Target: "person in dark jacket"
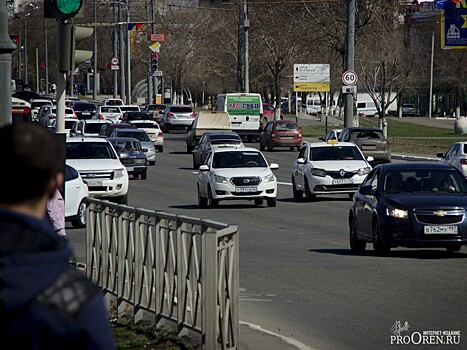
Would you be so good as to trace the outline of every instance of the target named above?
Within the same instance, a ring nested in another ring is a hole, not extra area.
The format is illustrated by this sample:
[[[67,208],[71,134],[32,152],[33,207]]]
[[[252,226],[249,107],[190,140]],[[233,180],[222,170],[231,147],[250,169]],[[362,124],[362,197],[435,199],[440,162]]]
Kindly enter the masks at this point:
[[[0,192],[0,338],[6,347],[12,349],[58,350],[67,349],[115,349],[115,344],[101,290],[80,271],[69,265],[69,259],[72,252],[65,240],[57,235],[50,224],[44,218],[47,202],[54,194],[55,190],[63,184],[64,147],[59,138],[45,129],[30,123],[3,126],[0,130],[0,144],[3,150],[3,158],[11,171],[0,171],[0,181],[5,185]]]

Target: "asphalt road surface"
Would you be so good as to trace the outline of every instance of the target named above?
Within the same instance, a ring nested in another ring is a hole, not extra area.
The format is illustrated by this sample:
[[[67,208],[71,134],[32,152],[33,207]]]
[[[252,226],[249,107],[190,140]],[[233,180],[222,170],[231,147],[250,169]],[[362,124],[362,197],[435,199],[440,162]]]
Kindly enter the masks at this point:
[[[277,208],[257,207],[250,201],[222,202],[217,209],[200,209],[197,204],[196,182],[197,172],[191,168],[192,161],[191,154],[185,154],[185,134],[168,134],[165,141],[164,153],[157,154],[157,164],[149,169],[147,180],[130,180],[129,205],[176,214],[209,219],[239,226],[240,238],[240,320],[258,325],[267,330],[296,340],[313,349],[425,349],[467,349],[467,250],[464,246],[459,253],[449,253],[443,249],[410,250],[402,248],[394,249],[388,257],[375,257],[369,244],[363,254],[352,254],[349,249],[347,215],[352,202],[346,195],[318,196],[315,202],[295,202],[292,196],[291,169],[298,152],[278,149],[264,153],[269,162],[279,163],[280,169],[275,172],[279,182]],[[460,331],[460,345],[391,345],[392,327],[397,321],[409,325],[409,330],[400,332],[401,336],[432,331]],[[69,237],[76,250],[76,259],[84,262],[84,230],[68,229]],[[259,144],[247,144],[255,148]]]

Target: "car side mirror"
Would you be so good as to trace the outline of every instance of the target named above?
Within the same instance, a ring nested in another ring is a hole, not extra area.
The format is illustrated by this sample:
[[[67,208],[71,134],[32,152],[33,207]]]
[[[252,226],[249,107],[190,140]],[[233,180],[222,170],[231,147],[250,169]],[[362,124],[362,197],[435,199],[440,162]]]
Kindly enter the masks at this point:
[[[298,164],[305,164],[306,162],[305,158],[298,158],[297,161]]]
[[[325,141],[324,137],[320,137],[319,140],[324,141]]]
[[[270,169],[272,170],[276,170],[279,169],[279,164],[275,163],[271,163],[270,165]]]
[[[202,165],[199,167],[199,171],[204,172],[209,171],[209,166],[207,165]]]
[[[365,185],[367,186],[362,186],[359,190],[360,193],[364,195],[374,195],[376,192],[371,185]]]
[[[444,153],[440,153],[442,152],[438,153],[437,152],[437,157],[442,158],[444,158]]]
[[[374,157],[372,156],[368,156],[367,159],[368,162],[370,162],[374,161]]]

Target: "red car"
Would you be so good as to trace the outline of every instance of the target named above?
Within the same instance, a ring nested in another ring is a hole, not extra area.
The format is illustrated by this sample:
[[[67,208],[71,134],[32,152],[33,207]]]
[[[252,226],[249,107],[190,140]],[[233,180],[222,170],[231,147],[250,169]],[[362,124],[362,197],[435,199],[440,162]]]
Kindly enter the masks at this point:
[[[302,138],[302,134],[299,126],[297,122],[289,120],[275,120],[268,122],[263,130],[260,135],[260,150],[269,149],[267,150],[272,151],[274,147],[289,147],[292,151],[295,147],[298,151],[302,146],[303,142]]]
[[[268,103],[263,103],[263,117],[261,123],[263,127],[270,121],[273,121],[275,116],[275,109],[273,105]],[[283,117],[282,111],[280,111],[280,119],[284,118]]]

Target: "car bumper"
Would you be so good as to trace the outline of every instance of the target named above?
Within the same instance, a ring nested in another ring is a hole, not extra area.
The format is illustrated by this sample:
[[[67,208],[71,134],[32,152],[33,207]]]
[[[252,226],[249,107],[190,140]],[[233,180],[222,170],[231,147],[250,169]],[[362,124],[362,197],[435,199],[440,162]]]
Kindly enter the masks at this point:
[[[137,165],[125,165],[128,173],[130,174],[134,174],[136,173],[138,174],[143,173],[147,171],[147,166]]]
[[[330,176],[322,177],[315,176],[311,176],[309,182],[309,186],[311,193],[316,194],[337,194],[354,193],[365,179],[366,175],[355,175],[351,178],[347,179],[334,179]]]
[[[295,140],[297,139],[273,139],[272,141],[274,146],[277,147],[302,147],[303,143],[301,139]]]
[[[128,177],[124,178],[115,180],[91,181],[86,181],[87,185],[88,185],[89,195],[95,197],[109,198],[114,197],[118,197],[126,195],[128,191]]]
[[[461,223],[453,225],[432,225],[421,223],[413,219],[398,219],[386,216],[386,219],[380,221],[381,236],[383,243],[393,247],[399,246],[413,248],[426,248],[447,247],[453,245],[467,245],[467,223]],[[458,233],[453,234],[441,234],[425,233],[425,226],[457,226]]]
[[[269,183],[263,183],[257,186],[249,186],[249,191],[251,190],[251,192],[239,192],[239,188],[244,188],[240,191],[245,191],[246,187],[237,187],[229,183],[225,184],[217,183],[211,183],[212,195],[214,199],[221,200],[229,200],[252,199],[262,199],[273,198],[277,197],[277,182],[271,182]]]

